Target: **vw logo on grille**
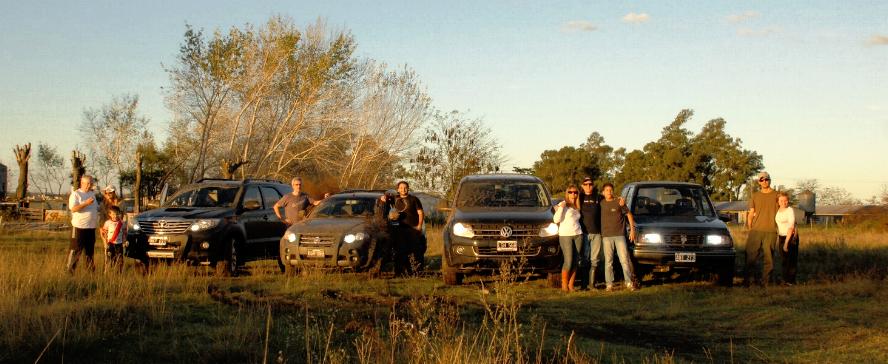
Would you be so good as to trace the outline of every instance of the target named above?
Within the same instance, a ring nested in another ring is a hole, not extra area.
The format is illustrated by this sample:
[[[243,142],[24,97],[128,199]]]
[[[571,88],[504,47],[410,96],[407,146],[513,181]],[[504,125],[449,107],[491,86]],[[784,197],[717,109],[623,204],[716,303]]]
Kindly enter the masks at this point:
[[[509,226],[505,226],[500,229],[500,233],[501,237],[506,238],[510,237],[512,235],[513,231],[511,227]]]
[[[687,235],[683,234],[680,237],[681,244],[686,244],[688,242],[688,238]]]
[[[164,229],[166,227],[166,223],[168,223],[164,220],[160,220],[156,222],[159,229]]]

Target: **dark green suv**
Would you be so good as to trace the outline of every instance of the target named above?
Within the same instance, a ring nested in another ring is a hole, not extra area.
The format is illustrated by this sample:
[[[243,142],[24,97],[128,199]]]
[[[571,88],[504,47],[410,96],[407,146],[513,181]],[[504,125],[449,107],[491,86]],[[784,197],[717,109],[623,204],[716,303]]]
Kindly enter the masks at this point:
[[[131,256],[139,255],[150,261],[180,261],[195,265],[213,265],[220,275],[236,275],[238,270],[247,261],[265,259],[278,259],[278,242],[287,227],[274,215],[273,206],[283,195],[292,192],[291,187],[278,181],[253,179],[239,180],[206,179],[183,187],[160,207],[137,215],[128,230],[127,239],[130,245]]]

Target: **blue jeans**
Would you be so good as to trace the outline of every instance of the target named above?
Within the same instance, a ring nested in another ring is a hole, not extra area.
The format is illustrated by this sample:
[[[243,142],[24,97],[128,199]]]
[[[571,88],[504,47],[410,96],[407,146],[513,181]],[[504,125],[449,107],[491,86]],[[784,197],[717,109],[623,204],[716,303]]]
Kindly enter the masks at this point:
[[[595,282],[594,277],[600,258],[602,242],[602,238],[600,234],[588,233],[585,237],[583,249],[582,251],[583,261],[589,263],[589,278],[588,282],[590,285]]]
[[[611,286],[614,280],[613,261],[614,249],[616,251],[622,267],[624,279],[625,282],[631,282],[633,278],[633,275],[631,263],[629,256],[628,247],[624,236],[611,236],[602,238],[604,247],[605,267],[605,279],[606,285]]]
[[[559,236],[559,241],[563,256],[564,259],[562,267],[562,271],[567,271],[576,270],[580,256],[580,252],[583,247],[583,235],[575,235],[573,236]]]

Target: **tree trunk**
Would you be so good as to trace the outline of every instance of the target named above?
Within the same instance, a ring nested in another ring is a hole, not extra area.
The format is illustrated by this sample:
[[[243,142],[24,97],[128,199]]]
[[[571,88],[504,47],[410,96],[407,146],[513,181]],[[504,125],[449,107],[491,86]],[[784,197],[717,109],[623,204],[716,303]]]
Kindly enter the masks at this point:
[[[133,188],[133,194],[134,204],[133,211],[136,215],[140,212],[141,196],[141,183],[142,161],[142,153],[137,151],[135,157],[136,166],[135,171],[135,182]]]
[[[14,152],[19,168],[18,185],[16,191],[16,200],[20,203],[24,201],[27,195],[28,181],[28,166],[31,148],[31,144],[29,143],[22,146],[16,145]]]

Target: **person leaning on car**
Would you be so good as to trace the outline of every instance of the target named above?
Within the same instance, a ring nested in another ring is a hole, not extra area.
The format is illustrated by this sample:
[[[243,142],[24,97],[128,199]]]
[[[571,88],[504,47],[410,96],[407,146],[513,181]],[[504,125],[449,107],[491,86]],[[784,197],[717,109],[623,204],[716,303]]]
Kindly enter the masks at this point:
[[[388,211],[387,219],[389,220],[390,231],[394,253],[395,275],[402,275],[412,270],[410,259],[411,255],[421,268],[425,251],[425,241],[422,232],[424,217],[422,203],[417,197],[409,194],[409,184],[405,181],[399,181],[397,185],[398,195],[394,197],[383,195],[380,200],[386,207],[384,211]]]
[[[771,180],[768,172],[762,172],[757,176],[760,190],[753,193],[749,203],[749,209],[747,221],[747,225],[750,230],[746,242],[746,261],[744,273],[744,285],[748,286],[750,282],[750,277],[755,269],[760,256],[763,256],[763,262],[762,275],[760,284],[765,287],[769,284],[771,272],[773,268],[773,250],[778,238],[777,231],[777,224],[775,218],[778,207],[778,194],[770,185]]]
[[[292,193],[286,195],[276,202],[273,208],[274,212],[278,218],[286,224],[291,225],[301,220],[305,217],[306,209],[310,206],[315,206],[319,204],[321,200],[316,200],[312,198],[307,194],[301,191],[301,188],[303,183],[301,177],[294,177],[291,181],[291,185],[293,189]],[[280,210],[282,206],[284,209],[284,216],[282,217]]]

